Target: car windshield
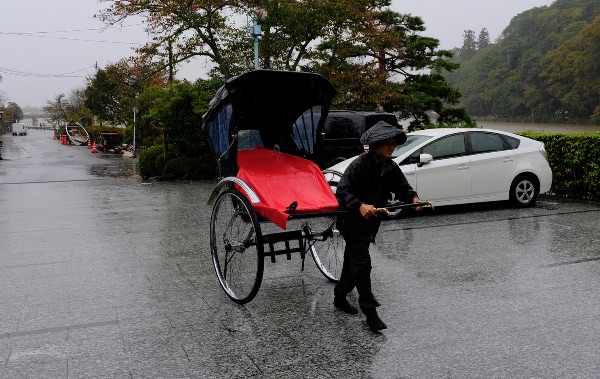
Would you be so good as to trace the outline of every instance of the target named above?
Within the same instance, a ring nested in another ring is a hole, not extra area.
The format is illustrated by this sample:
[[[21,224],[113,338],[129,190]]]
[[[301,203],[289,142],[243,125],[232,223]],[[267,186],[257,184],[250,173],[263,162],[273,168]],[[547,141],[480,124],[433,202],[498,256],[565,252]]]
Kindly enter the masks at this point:
[[[425,141],[433,137],[424,135],[423,135],[407,135],[407,140],[403,145],[397,146],[392,156],[397,157],[403,155],[414,147],[421,144]]]

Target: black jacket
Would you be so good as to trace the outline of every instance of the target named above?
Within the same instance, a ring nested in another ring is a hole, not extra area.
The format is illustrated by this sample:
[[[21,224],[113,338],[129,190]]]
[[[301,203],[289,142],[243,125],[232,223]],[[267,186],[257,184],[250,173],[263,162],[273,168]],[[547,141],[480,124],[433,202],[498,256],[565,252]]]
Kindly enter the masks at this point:
[[[362,154],[350,164],[344,173],[337,187],[336,196],[342,210],[349,211],[346,215],[338,217],[338,227],[344,236],[364,241],[373,241],[380,225],[380,216],[366,219],[359,213],[359,208],[362,203],[371,204],[377,207],[384,207],[391,197],[390,193],[395,193],[395,200],[400,200],[405,203],[412,203],[413,199],[417,194],[410,185],[397,164],[390,159],[381,162],[373,150]]]

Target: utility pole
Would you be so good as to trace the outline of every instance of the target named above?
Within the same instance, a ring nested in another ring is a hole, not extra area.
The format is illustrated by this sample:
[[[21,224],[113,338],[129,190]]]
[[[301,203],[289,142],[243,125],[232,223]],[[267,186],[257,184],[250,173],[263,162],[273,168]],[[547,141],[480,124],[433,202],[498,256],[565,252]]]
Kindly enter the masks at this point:
[[[132,108],[133,114],[133,148],[135,152],[136,144],[136,115],[139,111],[138,107],[133,106],[135,107]]]
[[[251,8],[250,12],[252,16],[252,25],[249,25],[249,36],[254,39],[254,67],[256,70],[260,69],[259,56],[259,39],[262,34],[261,24],[263,19],[266,15],[266,11],[261,9],[257,9]]]

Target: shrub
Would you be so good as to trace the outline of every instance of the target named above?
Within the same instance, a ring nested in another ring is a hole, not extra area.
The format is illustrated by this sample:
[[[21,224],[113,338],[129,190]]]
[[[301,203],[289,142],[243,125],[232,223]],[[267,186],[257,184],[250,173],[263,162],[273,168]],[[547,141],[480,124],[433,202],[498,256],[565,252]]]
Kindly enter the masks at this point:
[[[218,175],[217,166],[212,155],[206,155],[190,158],[179,157],[171,159],[165,163],[163,172],[162,173],[162,179],[169,180],[185,179],[188,180],[202,180],[215,179]]]
[[[561,196],[584,199],[600,200],[600,133],[541,133],[526,132],[517,134],[537,140],[545,144],[548,160],[553,173],[553,180],[551,192]]]
[[[139,155],[138,163],[137,164],[140,175],[143,179],[147,179],[153,177],[159,177],[162,173],[162,169],[159,171],[156,165],[157,159],[158,157],[163,155],[163,146],[153,146],[148,148],[141,151]]]
[[[177,157],[167,161],[164,166],[162,173],[162,179],[168,180],[183,179],[187,179],[188,175],[188,171],[187,159],[183,157]]]
[[[164,154],[161,154],[157,156],[154,163],[155,165],[155,169],[158,174],[155,176],[159,176],[162,175],[166,162],[165,157],[164,159]]]
[[[188,158],[189,175],[189,179],[199,180],[203,180],[214,179],[218,177],[218,166],[213,155],[211,154],[207,154],[191,158]]]

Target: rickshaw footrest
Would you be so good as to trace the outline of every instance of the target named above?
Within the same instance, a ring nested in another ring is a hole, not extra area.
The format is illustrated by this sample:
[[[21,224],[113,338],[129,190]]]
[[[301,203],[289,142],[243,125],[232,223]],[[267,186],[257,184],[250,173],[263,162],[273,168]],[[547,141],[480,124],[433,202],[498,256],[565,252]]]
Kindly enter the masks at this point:
[[[299,229],[294,231],[290,231],[267,234],[263,235],[263,244],[268,245],[268,249],[264,248],[264,257],[271,257],[271,262],[276,263],[276,256],[285,254],[287,259],[291,261],[291,253],[299,252],[301,255],[301,259],[304,260],[305,256],[305,243],[303,234]],[[283,249],[276,249],[275,244],[279,242],[283,242],[285,246]],[[290,246],[290,241],[298,241],[298,247],[294,247]]]

